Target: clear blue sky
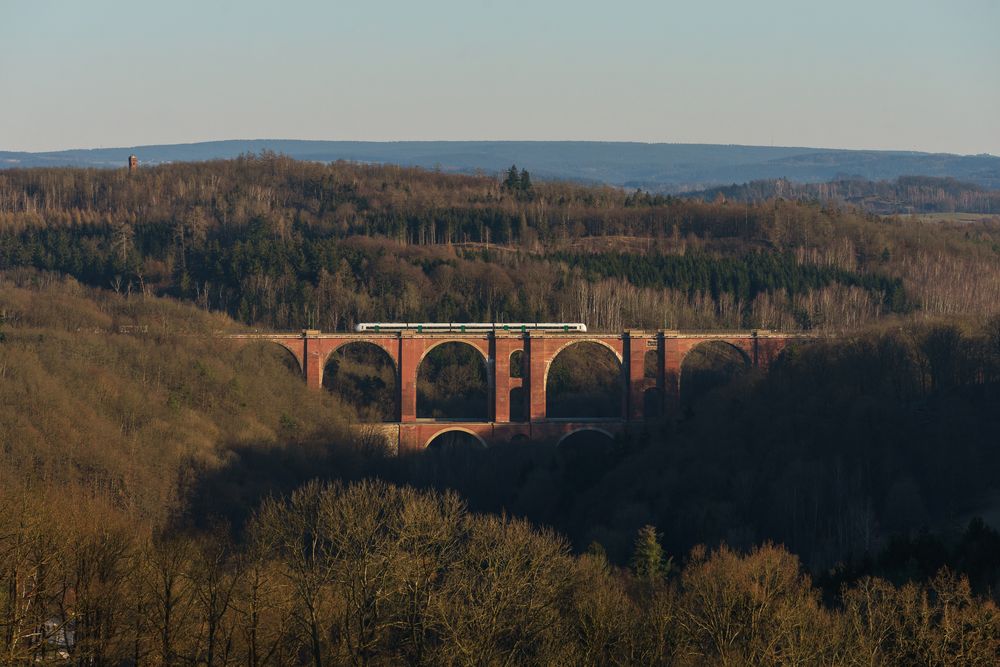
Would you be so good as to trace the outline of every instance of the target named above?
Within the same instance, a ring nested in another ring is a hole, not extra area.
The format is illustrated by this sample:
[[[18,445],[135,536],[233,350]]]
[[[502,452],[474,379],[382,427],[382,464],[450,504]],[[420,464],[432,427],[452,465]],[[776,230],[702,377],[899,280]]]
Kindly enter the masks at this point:
[[[381,139],[563,139],[726,143],[1000,153],[1000,0],[732,0],[626,2],[486,0],[223,1],[203,0],[0,0],[0,149],[28,150],[186,142],[228,138]]]

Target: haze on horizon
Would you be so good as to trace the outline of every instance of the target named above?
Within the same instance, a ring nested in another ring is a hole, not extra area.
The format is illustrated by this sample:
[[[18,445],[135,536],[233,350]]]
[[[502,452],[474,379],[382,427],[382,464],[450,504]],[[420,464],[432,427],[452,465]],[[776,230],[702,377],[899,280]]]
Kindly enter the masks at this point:
[[[14,0],[0,5],[0,87],[7,95],[0,112],[0,150],[32,151],[187,142],[240,138],[375,140],[595,140],[801,146],[1000,154],[1000,5],[992,0],[848,2],[819,6],[788,0],[766,0],[758,3],[596,2],[455,1],[418,3],[214,2],[128,3]]]

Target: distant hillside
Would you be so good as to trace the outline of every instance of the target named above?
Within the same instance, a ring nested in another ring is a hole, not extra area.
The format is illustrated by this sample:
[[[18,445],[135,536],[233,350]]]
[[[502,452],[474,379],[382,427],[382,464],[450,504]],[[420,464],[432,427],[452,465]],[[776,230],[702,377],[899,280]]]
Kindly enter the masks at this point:
[[[540,177],[608,184],[665,193],[699,189],[717,185],[780,178],[796,182],[822,182],[838,179],[883,180],[908,175],[949,177],[989,188],[1000,188],[1000,157],[986,155],[966,156],[900,151],[837,150],[812,148],[693,144],[652,144],[621,142],[493,142],[489,141],[423,142],[362,142],[283,140],[234,140],[201,143],[57,151],[40,153],[0,152],[0,167],[76,166],[81,167],[121,167],[132,152],[145,164],[230,158],[249,152],[275,151],[297,159],[327,162],[341,160],[434,168],[447,172],[470,173],[480,170],[493,174],[516,163]]]
[[[345,163],[324,164],[266,155],[232,160],[164,165],[136,171],[64,168],[0,170],[0,270],[25,268],[66,273],[87,285],[185,298],[249,324],[289,329],[347,330],[359,321],[583,321],[596,330],[619,331],[623,328],[852,328],[892,315],[984,317],[1000,309],[1000,223],[929,225],[885,220],[845,207],[822,207],[787,199],[755,204],[705,202],[673,196],[536,179],[515,188],[497,177],[444,174],[420,169]]]
[[[906,176],[890,181],[873,181],[853,179],[844,179],[821,183],[794,183],[786,179],[761,180],[737,185],[721,186],[690,193],[685,196],[711,202],[720,197],[730,201],[759,202],[778,197],[789,199],[831,201],[854,204],[872,212],[882,214],[905,213],[939,213],[962,212],[989,214],[1000,214],[1000,190],[987,190],[974,184],[962,182],[952,178]]]

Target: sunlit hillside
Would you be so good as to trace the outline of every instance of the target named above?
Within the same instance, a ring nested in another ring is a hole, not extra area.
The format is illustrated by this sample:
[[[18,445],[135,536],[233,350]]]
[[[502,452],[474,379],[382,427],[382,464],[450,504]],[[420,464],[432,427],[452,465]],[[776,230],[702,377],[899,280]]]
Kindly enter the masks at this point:
[[[122,295],[82,287],[74,279],[42,274],[5,275],[0,283],[0,334],[0,475],[7,484],[68,485],[101,497],[119,507],[160,519],[175,509],[191,470],[224,466],[228,450],[237,446],[266,447],[321,440],[326,444],[344,439],[338,435],[346,413],[328,393],[310,393],[279,347],[264,345],[240,349],[218,335],[237,328],[231,320],[170,299]]]

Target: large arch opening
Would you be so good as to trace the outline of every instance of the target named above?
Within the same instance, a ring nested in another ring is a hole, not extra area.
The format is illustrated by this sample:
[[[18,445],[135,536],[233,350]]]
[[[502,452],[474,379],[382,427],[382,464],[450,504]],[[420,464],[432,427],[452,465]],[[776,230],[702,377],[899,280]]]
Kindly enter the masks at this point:
[[[682,409],[688,410],[713,391],[729,383],[749,369],[752,364],[746,353],[731,344],[721,341],[706,341],[696,346],[684,356],[681,367],[680,390],[680,401]]]
[[[454,429],[441,432],[429,440],[425,448],[427,451],[445,454],[453,454],[457,452],[478,451],[485,449],[487,445],[480,437],[466,430]]]
[[[547,418],[566,419],[572,418],[583,419],[609,418],[617,419],[622,417],[622,404],[623,386],[621,362],[614,351],[604,345],[590,340],[571,344],[558,353],[549,366],[546,378],[546,414]]]
[[[488,394],[488,383],[486,363],[481,352],[473,346],[460,341],[450,341],[438,345],[430,350],[420,362],[417,379],[417,418],[465,421],[486,421],[489,415]]]
[[[800,340],[785,345],[768,359],[765,359],[767,369],[772,370],[785,367],[794,362],[805,348],[816,343],[816,340]]]
[[[417,479],[424,484],[441,489],[452,489],[466,497],[474,496],[496,480],[491,479],[494,470],[484,462],[491,454],[486,445],[479,437],[466,430],[453,429],[444,431],[437,434],[427,442],[422,453],[414,462]]]
[[[299,360],[290,349],[276,342],[264,340],[258,340],[243,345],[237,352],[236,358],[240,370],[248,371],[254,373],[260,372],[279,373],[293,375],[302,380],[303,374]]]
[[[353,341],[337,348],[328,358],[324,367],[322,378],[323,387],[340,398],[342,402],[353,410],[359,422],[394,422],[398,420],[398,393],[395,364],[387,351],[374,343],[363,341]]]

